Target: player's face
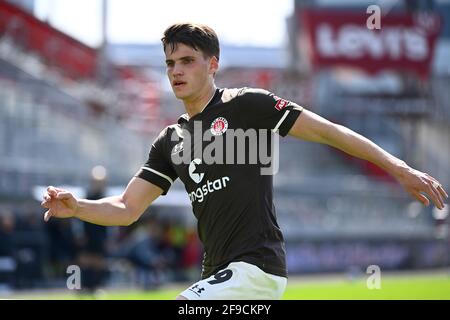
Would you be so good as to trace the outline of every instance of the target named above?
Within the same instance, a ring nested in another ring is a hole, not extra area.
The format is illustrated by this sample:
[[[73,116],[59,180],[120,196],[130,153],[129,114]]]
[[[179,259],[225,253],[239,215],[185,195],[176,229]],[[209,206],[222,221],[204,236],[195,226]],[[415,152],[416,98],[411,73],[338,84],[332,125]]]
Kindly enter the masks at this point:
[[[169,45],[165,50],[166,58],[167,74],[171,84],[174,94],[178,99],[187,100],[195,99],[199,95],[203,93],[213,85],[213,76],[218,67],[216,57],[205,58],[202,52],[180,43],[176,47],[172,53]]]

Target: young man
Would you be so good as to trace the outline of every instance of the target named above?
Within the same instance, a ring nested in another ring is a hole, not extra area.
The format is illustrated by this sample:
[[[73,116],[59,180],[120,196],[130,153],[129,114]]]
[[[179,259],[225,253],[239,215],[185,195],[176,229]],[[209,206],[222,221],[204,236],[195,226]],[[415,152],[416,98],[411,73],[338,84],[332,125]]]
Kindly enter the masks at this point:
[[[395,177],[408,193],[425,205],[430,203],[423,193],[427,194],[439,209],[444,208],[444,198],[449,197],[439,182],[427,174],[413,169],[372,142],[347,128],[330,122],[294,103],[281,99],[266,91],[257,89],[217,89],[213,78],[219,67],[219,43],[215,32],[207,26],[192,24],[176,24],[167,29],[162,40],[167,63],[167,74],[176,97],[183,101],[187,113],[179,118],[178,123],[164,129],[153,143],[147,162],[130,182],[122,195],[96,200],[76,199],[67,191],[52,187],[48,188],[41,206],[49,209],[44,216],[46,222],[52,217],[64,218],[73,217],[95,224],[127,226],[136,221],[148,206],[159,196],[166,193],[176,178],[181,178],[189,194],[195,216],[198,220],[198,232],[205,249],[202,279],[179,295],[178,299],[278,299],[282,297],[287,281],[284,240],[276,219],[272,198],[272,176],[262,174],[263,165],[259,163],[207,163],[202,157],[211,142],[241,130],[268,130],[306,140],[330,145],[354,156],[373,162]],[[195,132],[199,127],[208,138],[195,145]],[[187,161],[175,161],[177,157],[188,153]],[[194,139],[187,140],[188,135],[194,135]],[[250,146],[243,152],[248,156]]]

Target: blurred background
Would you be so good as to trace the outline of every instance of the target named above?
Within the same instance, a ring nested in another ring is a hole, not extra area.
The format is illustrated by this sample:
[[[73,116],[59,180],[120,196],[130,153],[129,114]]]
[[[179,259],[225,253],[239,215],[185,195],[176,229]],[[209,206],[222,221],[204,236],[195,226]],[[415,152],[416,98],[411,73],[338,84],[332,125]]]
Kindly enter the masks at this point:
[[[216,29],[221,41],[221,67],[216,83],[221,87],[262,87],[360,133],[409,164],[438,178],[449,192],[450,184],[450,0],[398,0],[394,1],[336,0],[183,1],[95,0],[0,0],[0,294],[39,289],[65,289],[68,265],[80,265],[83,275],[83,288],[91,291],[101,288],[126,288],[153,289],[167,284],[196,281],[200,275],[202,251],[188,197],[178,180],[167,196],[159,198],[135,224],[129,227],[97,227],[73,219],[44,221],[40,202],[45,186],[52,185],[67,188],[78,196],[93,199],[122,192],[128,182],[146,160],[151,143],[157,134],[184,112],[182,104],[175,99],[165,75],[164,55],[160,42],[163,32],[172,22],[185,21],[205,23]],[[449,211],[425,207],[407,195],[397,182],[373,164],[352,158],[330,147],[287,138],[280,141],[280,171],[275,177],[275,202],[278,218],[285,235],[290,275],[365,272],[368,265],[378,265],[383,270],[431,270],[450,267]],[[378,5],[381,10],[380,29],[371,30],[366,23],[371,14],[365,11],[371,5]]]

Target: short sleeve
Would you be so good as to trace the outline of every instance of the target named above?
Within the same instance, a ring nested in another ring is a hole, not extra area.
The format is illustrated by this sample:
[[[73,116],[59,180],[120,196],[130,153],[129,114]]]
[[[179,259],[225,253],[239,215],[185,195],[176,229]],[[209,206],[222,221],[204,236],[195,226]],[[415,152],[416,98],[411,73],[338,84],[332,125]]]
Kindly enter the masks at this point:
[[[163,191],[162,195],[166,195],[171,186],[178,177],[171,163],[166,155],[165,140],[167,136],[167,128],[160,133],[160,134],[155,140],[151,147],[147,162],[140,169],[135,176],[143,179],[161,188]]]
[[[243,105],[240,111],[244,117],[249,128],[273,130],[273,132],[278,132],[282,137],[286,136],[300,114],[304,108],[292,102],[279,97],[268,91],[260,89],[246,89],[241,96],[243,103]]]

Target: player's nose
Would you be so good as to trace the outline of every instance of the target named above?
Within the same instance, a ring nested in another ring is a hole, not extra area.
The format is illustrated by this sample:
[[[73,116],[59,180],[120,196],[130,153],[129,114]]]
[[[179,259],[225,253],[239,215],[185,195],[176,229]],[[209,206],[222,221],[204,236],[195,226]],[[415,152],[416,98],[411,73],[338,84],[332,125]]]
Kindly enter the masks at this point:
[[[176,77],[182,76],[184,73],[183,67],[179,64],[175,63],[171,71],[172,72],[172,76],[175,78]]]

